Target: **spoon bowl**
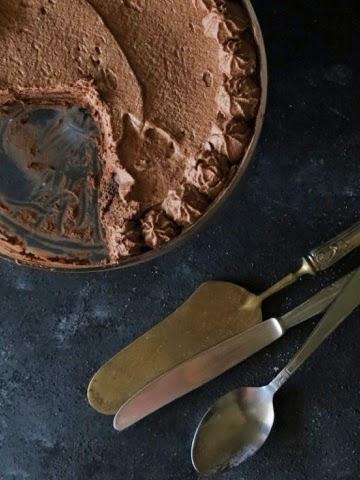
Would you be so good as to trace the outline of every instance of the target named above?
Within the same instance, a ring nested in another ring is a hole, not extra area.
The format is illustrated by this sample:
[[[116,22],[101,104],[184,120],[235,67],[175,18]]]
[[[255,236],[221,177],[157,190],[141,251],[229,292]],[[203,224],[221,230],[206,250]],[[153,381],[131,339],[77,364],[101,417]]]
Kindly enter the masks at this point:
[[[271,431],[274,421],[273,397],[275,390],[269,385],[262,387],[243,387],[233,391],[219,399],[207,412],[195,434],[192,446],[192,462],[195,469],[200,473],[214,473],[235,467],[257,452],[265,442]]]

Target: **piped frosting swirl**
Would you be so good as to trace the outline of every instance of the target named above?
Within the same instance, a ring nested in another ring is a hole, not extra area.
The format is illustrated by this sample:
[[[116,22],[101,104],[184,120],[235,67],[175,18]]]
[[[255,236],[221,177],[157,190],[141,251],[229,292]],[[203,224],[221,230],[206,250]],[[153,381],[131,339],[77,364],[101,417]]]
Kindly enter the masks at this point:
[[[168,242],[179,234],[179,226],[168,217],[162,209],[159,207],[152,209],[146,213],[142,221],[142,231],[145,243],[149,248],[155,249]]]

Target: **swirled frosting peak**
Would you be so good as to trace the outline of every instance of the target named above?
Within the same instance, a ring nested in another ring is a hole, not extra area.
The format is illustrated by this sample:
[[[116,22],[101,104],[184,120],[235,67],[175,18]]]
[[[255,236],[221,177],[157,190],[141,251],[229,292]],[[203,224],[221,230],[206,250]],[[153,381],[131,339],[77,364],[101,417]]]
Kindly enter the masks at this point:
[[[229,159],[225,156],[212,148],[201,153],[194,161],[186,173],[187,181],[195,187],[199,191],[205,194],[211,198],[215,198],[224,188],[228,179],[229,169]]]
[[[163,208],[167,215],[175,221],[179,225],[183,227],[187,227],[193,224],[197,219],[201,217],[208,207],[208,203],[205,197],[195,188],[188,184],[184,184],[176,190],[170,190],[162,205]]]
[[[154,249],[168,242],[178,235],[179,229],[178,225],[167,216],[161,208],[154,208],[146,213],[142,221],[142,230],[145,242],[147,246]]]

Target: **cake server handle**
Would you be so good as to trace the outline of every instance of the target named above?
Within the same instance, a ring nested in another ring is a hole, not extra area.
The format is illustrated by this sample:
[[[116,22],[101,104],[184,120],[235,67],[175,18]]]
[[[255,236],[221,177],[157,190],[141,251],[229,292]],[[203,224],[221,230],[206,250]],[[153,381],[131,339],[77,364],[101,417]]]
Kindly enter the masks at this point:
[[[294,272],[287,275],[260,295],[259,296],[260,300],[263,301],[293,283],[304,275],[308,274],[313,275],[326,269],[332,266],[352,251],[360,246],[360,220],[351,227],[331,240],[314,249],[307,255],[302,258],[300,267]]]
[[[360,246],[360,220],[347,230],[328,242],[311,251],[307,258],[316,273],[325,270],[333,265],[356,248]]]

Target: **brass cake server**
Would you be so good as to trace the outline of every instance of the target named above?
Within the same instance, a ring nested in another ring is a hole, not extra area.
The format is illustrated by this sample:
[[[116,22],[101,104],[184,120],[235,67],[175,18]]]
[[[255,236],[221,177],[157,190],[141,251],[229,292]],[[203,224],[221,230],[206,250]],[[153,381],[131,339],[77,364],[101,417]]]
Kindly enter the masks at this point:
[[[119,410],[114,419],[114,428],[120,431],[124,430],[143,418],[182,396],[205,384],[226,371],[272,343],[283,336],[287,330],[321,313],[329,306],[342,290],[353,274],[349,274],[330,286],[323,289],[307,301],[286,314],[278,318],[271,318],[231,338],[192,358],[150,383],[126,402]]]
[[[88,401],[93,408],[103,414],[114,415],[125,402],[150,382],[191,358],[238,334],[262,321],[261,305],[263,300],[293,283],[305,274],[313,275],[333,265],[351,251],[360,245],[360,221],[334,239],[315,249],[302,259],[300,266],[295,272],[288,275],[260,295],[256,295],[237,285],[226,282],[211,281],[200,286],[191,297],[172,314],[121,351],[107,362],[93,377],[88,388]]]

